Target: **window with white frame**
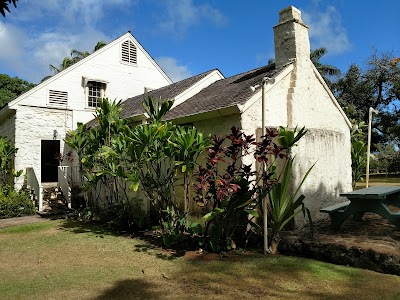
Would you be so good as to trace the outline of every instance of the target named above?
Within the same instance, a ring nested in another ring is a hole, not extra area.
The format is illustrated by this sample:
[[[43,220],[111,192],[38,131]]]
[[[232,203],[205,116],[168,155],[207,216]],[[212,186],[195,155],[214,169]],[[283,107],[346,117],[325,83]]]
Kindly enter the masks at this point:
[[[88,107],[99,107],[99,98],[103,98],[105,96],[105,92],[106,84],[102,82],[94,81],[88,81],[86,85],[87,93],[87,103]]]
[[[126,41],[121,44],[121,58],[122,62],[134,64],[138,63],[137,62],[137,53],[135,45],[129,40]]]

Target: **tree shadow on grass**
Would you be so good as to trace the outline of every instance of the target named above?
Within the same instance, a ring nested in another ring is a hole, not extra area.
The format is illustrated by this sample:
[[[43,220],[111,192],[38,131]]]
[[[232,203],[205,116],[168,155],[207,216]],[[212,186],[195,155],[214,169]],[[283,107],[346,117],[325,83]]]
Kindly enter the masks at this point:
[[[171,277],[174,281],[178,282],[184,293],[189,294],[200,295],[204,298],[221,299],[304,299],[378,299],[384,294],[388,295],[387,299],[395,299],[400,294],[388,289],[399,281],[395,278],[389,278],[390,282],[381,277],[381,274],[367,273],[358,269],[345,268],[334,265],[306,259],[279,256],[273,257],[269,256],[255,255],[256,256],[245,257],[241,260],[231,261],[227,260],[221,261],[215,260],[206,262],[197,260],[189,261],[187,265]]]
[[[65,221],[61,223],[59,229],[63,230],[77,234],[84,233],[92,233],[97,234],[101,237],[104,235],[120,236],[127,235],[126,233],[122,233],[111,229],[101,225],[102,224],[91,222],[84,222],[67,219]]]
[[[108,300],[113,299],[111,300],[118,299],[124,300],[137,299],[159,299],[160,295],[151,288],[154,286],[145,280],[141,279],[125,279],[127,280],[122,280],[115,283],[114,286],[104,291],[100,296],[93,298],[93,300]]]
[[[167,249],[163,248],[163,244],[162,237],[156,235],[148,234],[144,234],[136,238],[144,242],[139,244],[134,245],[134,251],[137,252],[145,253],[156,256],[158,258],[165,260],[174,260],[180,257],[185,255],[186,250],[181,249],[177,248],[173,249]]]
[[[98,223],[90,222],[83,222],[68,219],[61,223],[59,229],[77,234],[86,233],[90,233],[95,234],[102,239],[106,235],[136,238],[136,241],[141,241],[141,243],[134,243],[133,247],[133,251],[137,252],[146,253],[154,256],[160,259],[167,260],[173,260],[184,255],[186,251],[181,249],[164,249],[163,246],[162,237],[154,234],[140,232],[136,234],[124,232],[119,232],[106,227]]]
[[[399,294],[389,288],[399,282],[396,278],[382,278],[383,274],[367,273],[357,269],[345,268],[305,259],[280,256],[273,257],[269,256],[254,255],[245,257],[241,260],[212,260],[208,261],[188,260],[181,264],[180,270],[164,274],[164,269],[160,269],[159,274],[147,276],[143,278],[122,280],[117,282],[95,299],[208,299],[310,299],[344,300],[351,299],[381,299],[381,295],[386,295],[386,299],[398,299]]]

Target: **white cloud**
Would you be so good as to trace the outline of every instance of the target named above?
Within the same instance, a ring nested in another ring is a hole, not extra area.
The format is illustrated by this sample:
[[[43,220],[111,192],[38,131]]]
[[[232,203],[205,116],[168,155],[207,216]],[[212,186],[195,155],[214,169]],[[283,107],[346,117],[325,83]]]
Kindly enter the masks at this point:
[[[23,2],[18,5],[18,9],[13,12],[13,18],[19,21],[30,21],[37,20],[41,18],[57,18],[60,24],[67,24],[74,27],[89,26],[95,26],[98,21],[103,17],[104,13],[108,8],[113,6],[122,9],[128,6],[135,5],[137,1],[133,0],[109,0],[105,1],[93,0],[70,0],[66,1],[52,0],[42,0],[38,1],[29,1],[25,3]]]
[[[99,40],[110,40],[103,33],[90,28],[87,28],[76,34],[68,34],[60,29],[53,31],[30,35],[22,29],[10,24],[4,24],[3,29],[0,33],[0,43],[3,47],[0,47],[0,65],[3,64],[9,69],[18,74],[24,74],[19,76],[29,81],[37,83],[47,75],[52,75],[49,69],[49,64],[57,65],[61,63],[64,57],[69,56],[71,49],[86,50],[91,51]]]
[[[156,32],[173,34],[178,37],[182,37],[189,28],[199,24],[202,22],[207,22],[219,27],[224,25],[227,23],[228,19],[217,9],[208,4],[197,5],[193,3],[193,0],[183,0],[179,1],[173,0],[167,0],[162,3],[165,5],[165,14],[157,20]]]
[[[166,73],[171,79],[172,81],[176,82],[189,77],[193,76],[191,71],[189,70],[187,66],[179,65],[176,59],[171,57],[160,57],[156,59],[157,62],[160,66]]]
[[[92,51],[97,42],[101,40],[110,40],[103,33],[90,28],[82,30],[79,34],[66,34],[59,31],[43,33],[38,36],[29,42],[33,47],[32,51],[33,61],[31,70],[36,70],[33,72],[27,72],[28,76],[35,78],[35,81],[39,81],[43,78],[42,74],[52,75],[49,69],[49,64],[57,65],[61,63],[64,57],[70,56],[71,49]]]
[[[311,43],[313,49],[323,47],[327,48],[329,54],[336,54],[343,53],[351,49],[352,46],[345,27],[343,26],[340,13],[332,6],[328,6],[323,10],[319,9],[319,2],[314,0],[314,8],[310,10],[303,10],[303,20],[310,27],[309,32]]]
[[[23,59],[25,51],[23,41],[26,40],[26,35],[24,31],[15,26],[2,24],[0,22],[0,61],[4,62],[5,66],[11,69],[15,69],[21,71],[25,70],[24,62],[27,61]]]
[[[9,18],[0,24],[0,67],[4,67],[17,75],[29,81],[37,83],[44,77],[51,74],[49,64],[57,65],[61,63],[64,57],[69,56],[72,48],[84,51],[91,51],[99,40],[109,41],[116,37],[109,37],[95,26],[100,23],[104,17],[104,12],[113,4],[119,9],[124,9],[128,6],[134,5],[137,1],[123,0],[110,0],[106,1],[90,0],[71,0],[67,1],[49,0],[34,1],[21,2],[17,10],[13,11],[13,18]]]

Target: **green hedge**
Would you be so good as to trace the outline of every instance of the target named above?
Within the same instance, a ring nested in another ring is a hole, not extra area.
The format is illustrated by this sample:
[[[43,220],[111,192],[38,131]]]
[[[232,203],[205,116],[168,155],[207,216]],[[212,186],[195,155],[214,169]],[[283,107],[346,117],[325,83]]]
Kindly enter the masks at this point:
[[[16,217],[27,215],[35,214],[35,208],[34,204],[31,200],[27,192],[23,191],[17,192],[13,190],[5,191],[0,191],[0,219]]]

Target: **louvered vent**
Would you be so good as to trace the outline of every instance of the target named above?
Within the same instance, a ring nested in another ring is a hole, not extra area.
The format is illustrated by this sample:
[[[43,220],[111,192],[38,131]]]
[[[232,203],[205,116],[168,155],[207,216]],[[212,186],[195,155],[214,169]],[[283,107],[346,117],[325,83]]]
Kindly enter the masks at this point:
[[[136,48],[132,42],[130,41],[126,41],[122,43],[122,52],[121,50],[122,56],[122,61],[125,62],[136,64],[137,62],[137,57]]]
[[[49,104],[61,106],[67,106],[68,102],[68,92],[52,90],[49,90]]]

